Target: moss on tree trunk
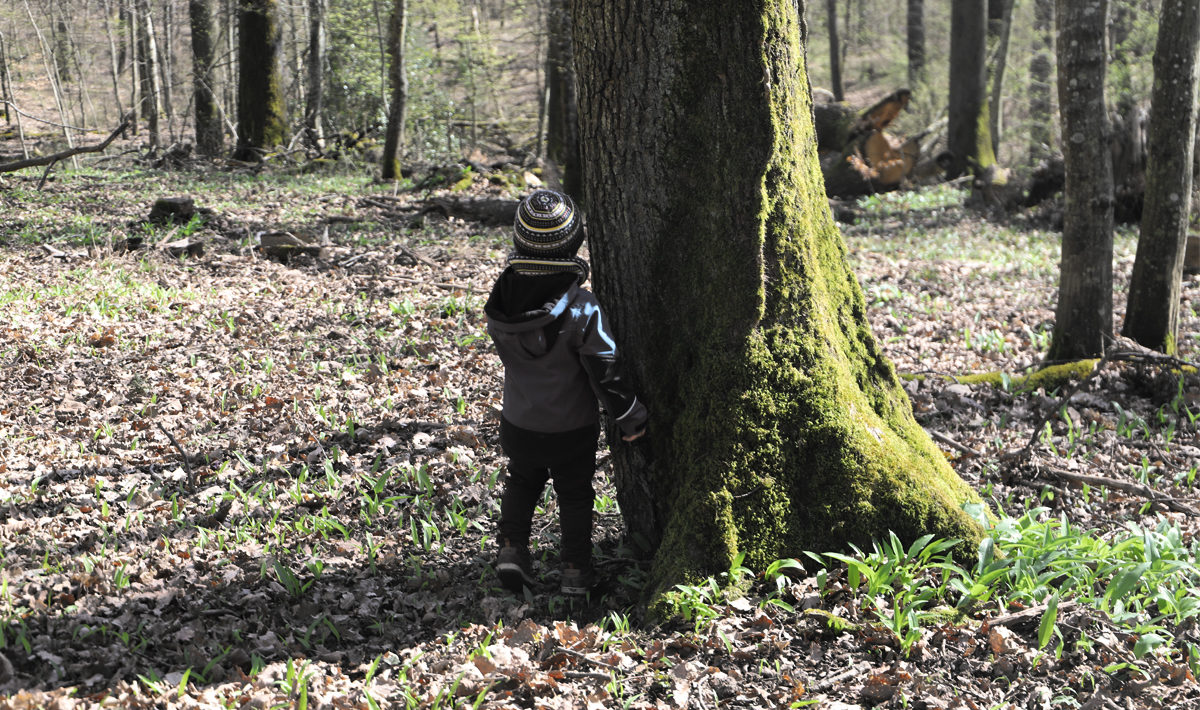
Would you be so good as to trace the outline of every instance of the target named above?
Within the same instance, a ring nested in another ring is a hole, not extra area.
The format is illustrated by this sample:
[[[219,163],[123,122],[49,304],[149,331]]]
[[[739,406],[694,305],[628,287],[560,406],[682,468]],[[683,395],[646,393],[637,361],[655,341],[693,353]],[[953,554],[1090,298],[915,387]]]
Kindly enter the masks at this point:
[[[238,144],[234,157],[241,160],[259,160],[265,151],[287,142],[287,127],[284,114],[282,82],[279,65],[280,26],[278,20],[278,0],[242,0],[239,29]]]
[[[979,498],[952,470],[913,417],[909,400],[870,331],[863,297],[826,202],[818,161],[803,48],[804,24],[795,2],[773,0],[742,6],[620,1],[600,4],[573,2],[590,241],[598,292],[609,311],[629,365],[652,414],[646,443],[614,446],[621,506],[632,533],[657,544],[652,590],[726,569],[739,552],[753,568],[805,550],[830,550],[894,531],[910,540],[926,533],[977,540],[979,530],[960,507]],[[614,22],[633,32],[613,33]]]

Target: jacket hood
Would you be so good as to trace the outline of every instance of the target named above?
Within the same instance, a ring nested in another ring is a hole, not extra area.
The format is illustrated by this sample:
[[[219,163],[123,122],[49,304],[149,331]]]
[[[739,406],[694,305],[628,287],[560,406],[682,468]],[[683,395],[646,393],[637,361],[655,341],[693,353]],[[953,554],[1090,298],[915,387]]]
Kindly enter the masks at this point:
[[[484,307],[485,312],[493,326],[503,331],[514,332],[543,328],[562,314],[579,288],[578,274],[568,272],[544,275],[526,275],[518,273],[510,267],[505,269],[497,280]]]

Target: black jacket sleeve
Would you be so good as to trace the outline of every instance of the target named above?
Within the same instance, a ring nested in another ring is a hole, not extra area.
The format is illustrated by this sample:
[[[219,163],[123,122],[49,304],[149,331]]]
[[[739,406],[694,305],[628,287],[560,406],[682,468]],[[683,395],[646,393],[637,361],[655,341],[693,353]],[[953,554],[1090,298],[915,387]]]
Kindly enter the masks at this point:
[[[646,408],[638,399],[620,365],[615,342],[607,328],[603,314],[598,304],[589,304],[579,350],[580,360],[603,407],[612,416],[624,435],[631,435],[642,431],[645,427],[648,416]]]

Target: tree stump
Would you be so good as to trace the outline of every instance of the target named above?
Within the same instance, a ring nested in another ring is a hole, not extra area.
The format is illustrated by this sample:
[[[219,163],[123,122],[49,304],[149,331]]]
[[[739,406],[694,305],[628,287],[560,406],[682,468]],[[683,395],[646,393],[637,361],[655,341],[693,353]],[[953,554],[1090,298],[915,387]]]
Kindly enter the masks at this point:
[[[156,224],[187,224],[197,212],[193,198],[185,196],[178,197],[159,198],[154,203],[147,218],[149,222]]]

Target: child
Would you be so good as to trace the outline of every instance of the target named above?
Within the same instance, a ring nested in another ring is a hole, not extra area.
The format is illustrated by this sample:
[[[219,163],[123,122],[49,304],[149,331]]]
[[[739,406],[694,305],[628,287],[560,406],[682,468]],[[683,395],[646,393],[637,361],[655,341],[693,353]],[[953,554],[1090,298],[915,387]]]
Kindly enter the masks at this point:
[[[562,567],[561,592],[572,595],[585,595],[592,585],[591,539],[594,492],[592,484],[600,428],[597,398],[615,419],[624,440],[632,441],[644,434],[648,414],[619,370],[615,344],[595,296],[580,286],[588,278],[588,263],[574,255],[583,241],[580,216],[570,197],[552,190],[536,190],[518,205],[513,251],[485,306],[489,332],[505,368],[500,439],[509,463],[501,505],[500,552],[495,569],[505,587],[518,594],[533,582],[528,546],[533,513],[548,480],[552,479],[559,504]]]

